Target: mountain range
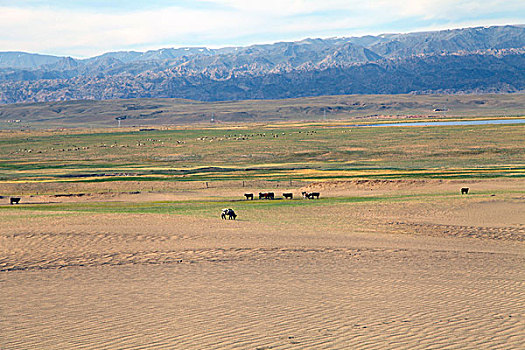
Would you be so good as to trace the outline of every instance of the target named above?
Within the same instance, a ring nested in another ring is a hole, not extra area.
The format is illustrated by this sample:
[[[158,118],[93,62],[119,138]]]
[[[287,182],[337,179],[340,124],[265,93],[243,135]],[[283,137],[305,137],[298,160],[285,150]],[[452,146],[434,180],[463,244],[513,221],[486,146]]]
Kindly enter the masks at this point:
[[[104,100],[109,99],[155,97],[182,98],[206,101],[253,99],[271,99],[325,95],[358,94],[443,93],[503,93],[525,91],[525,25],[509,25],[402,34],[322,39],[306,39],[301,41],[216,49],[197,47],[163,49],[144,52],[128,51],[112,52],[86,59],[14,52],[0,52],[0,104],[88,99]]]

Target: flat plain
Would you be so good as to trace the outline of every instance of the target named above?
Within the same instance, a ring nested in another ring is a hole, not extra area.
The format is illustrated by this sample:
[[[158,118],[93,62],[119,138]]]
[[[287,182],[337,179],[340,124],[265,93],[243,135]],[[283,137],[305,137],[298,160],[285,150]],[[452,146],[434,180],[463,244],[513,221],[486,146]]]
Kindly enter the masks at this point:
[[[0,133],[0,223],[1,349],[432,349],[519,349],[525,344],[525,179],[524,125],[481,125],[471,126],[346,128],[335,122],[299,123],[169,127],[141,131],[133,129],[10,130]],[[238,220],[220,220],[220,209],[234,207]],[[259,191],[274,191],[277,200],[257,200]],[[320,191],[320,200],[301,199],[302,191]],[[9,205],[9,197],[21,197],[19,205]],[[243,193],[255,193],[256,200],[244,200]],[[284,192],[294,193],[294,200],[281,199]],[[470,187],[469,195],[460,195],[461,187]]]

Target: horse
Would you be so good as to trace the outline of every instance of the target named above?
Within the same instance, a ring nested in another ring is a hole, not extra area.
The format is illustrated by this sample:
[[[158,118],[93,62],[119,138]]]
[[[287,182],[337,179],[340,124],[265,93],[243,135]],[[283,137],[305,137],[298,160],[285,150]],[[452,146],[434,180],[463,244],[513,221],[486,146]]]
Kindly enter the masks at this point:
[[[462,196],[464,194],[468,194],[469,190],[469,188],[467,187],[463,187],[462,189],[461,187],[461,192]]]
[[[254,197],[253,193],[245,193],[244,195],[246,198],[246,200],[253,200],[254,198]]]
[[[293,199],[293,193],[283,193],[283,197],[286,199]]]
[[[15,204],[19,204],[19,203],[21,199],[20,197],[11,197],[10,199],[10,203],[11,205]]]

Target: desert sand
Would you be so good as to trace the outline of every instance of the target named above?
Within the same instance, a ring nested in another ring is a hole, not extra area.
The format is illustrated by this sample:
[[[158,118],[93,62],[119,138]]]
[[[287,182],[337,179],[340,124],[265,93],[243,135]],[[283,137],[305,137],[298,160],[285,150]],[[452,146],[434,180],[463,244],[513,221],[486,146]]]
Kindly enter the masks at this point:
[[[144,213],[45,211],[28,208],[0,208],[0,349],[430,349],[524,349],[525,345],[525,181],[520,179],[465,180],[341,181],[313,183],[301,188],[231,188],[171,190],[163,193],[113,194],[90,194],[80,197],[35,196],[26,200],[44,206],[51,202],[101,202],[208,201],[215,215],[204,212],[174,213]],[[229,203],[234,209],[243,193],[258,190],[292,191],[297,195],[303,190],[320,190],[323,197],[335,199],[303,206],[270,206],[256,210],[239,211],[237,221],[220,220],[219,211],[224,202],[214,202],[219,198],[237,200]],[[386,201],[336,201],[340,198],[386,196],[399,197]],[[466,185],[473,190],[468,196],[461,196],[457,189]]]

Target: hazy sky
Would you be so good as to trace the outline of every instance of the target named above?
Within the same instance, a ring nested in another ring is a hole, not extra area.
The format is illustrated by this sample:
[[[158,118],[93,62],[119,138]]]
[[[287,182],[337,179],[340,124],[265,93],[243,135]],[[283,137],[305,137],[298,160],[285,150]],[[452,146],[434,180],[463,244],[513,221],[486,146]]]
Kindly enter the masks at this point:
[[[168,47],[196,46],[223,47],[297,40],[309,37],[355,36],[374,34],[455,28],[462,27],[525,23],[525,0],[339,0],[151,0],[147,1],[129,0],[0,0],[0,51],[21,51],[81,57],[94,56],[108,51],[127,50],[144,50]]]

